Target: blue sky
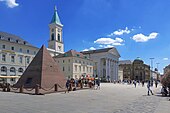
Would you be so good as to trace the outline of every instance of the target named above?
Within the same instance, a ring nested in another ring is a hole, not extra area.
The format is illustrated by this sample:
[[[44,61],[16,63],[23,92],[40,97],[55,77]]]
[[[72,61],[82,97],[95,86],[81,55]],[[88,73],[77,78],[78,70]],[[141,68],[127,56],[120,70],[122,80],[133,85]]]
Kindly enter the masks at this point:
[[[31,43],[33,45],[39,47],[43,44],[47,45],[47,41],[49,38],[49,30],[48,25],[52,17],[54,10],[54,5],[57,5],[57,11],[59,15],[61,21],[64,26],[63,29],[63,36],[65,47],[65,51],[72,49],[79,51],[85,50],[96,49],[104,48],[113,46],[117,48],[121,56],[120,60],[133,60],[138,57],[145,61],[146,64],[151,64],[150,57],[155,58],[153,61],[154,67],[157,67],[156,63],[160,63],[158,66],[161,73],[163,68],[164,67],[169,64],[170,59],[169,55],[170,51],[170,32],[169,34],[170,26],[170,0],[0,0],[0,31],[11,33],[19,36]]]

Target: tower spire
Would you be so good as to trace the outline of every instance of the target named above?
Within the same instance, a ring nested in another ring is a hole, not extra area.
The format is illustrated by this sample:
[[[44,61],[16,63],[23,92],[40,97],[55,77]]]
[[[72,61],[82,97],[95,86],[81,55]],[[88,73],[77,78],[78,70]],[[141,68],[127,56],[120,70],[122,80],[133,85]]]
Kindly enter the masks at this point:
[[[59,18],[57,11],[57,8],[55,4],[54,9],[54,13],[51,21],[50,24],[54,23],[62,26],[62,25]]]
[[[54,7],[54,10],[56,13],[57,9],[56,4]]]

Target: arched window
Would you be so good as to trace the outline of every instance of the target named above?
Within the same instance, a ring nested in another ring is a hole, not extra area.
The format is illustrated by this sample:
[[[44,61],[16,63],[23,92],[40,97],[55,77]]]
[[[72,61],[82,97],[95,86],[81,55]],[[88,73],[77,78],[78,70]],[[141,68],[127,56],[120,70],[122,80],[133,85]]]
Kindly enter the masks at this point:
[[[7,72],[7,68],[4,66],[2,67],[1,68],[1,72]]]
[[[58,41],[60,41],[60,34],[58,34]]]
[[[10,72],[15,72],[16,71],[14,67],[11,67],[10,70]]]
[[[54,33],[52,33],[51,38],[51,40],[54,40]]]
[[[22,70],[24,69],[20,68],[19,67],[18,72],[22,72],[21,73],[24,71]]]

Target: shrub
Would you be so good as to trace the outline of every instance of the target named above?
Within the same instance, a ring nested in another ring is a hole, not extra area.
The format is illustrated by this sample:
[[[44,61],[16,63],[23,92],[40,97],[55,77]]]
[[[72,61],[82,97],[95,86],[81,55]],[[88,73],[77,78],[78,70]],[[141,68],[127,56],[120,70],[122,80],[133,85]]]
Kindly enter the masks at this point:
[[[168,87],[170,87],[170,71],[167,72],[162,76],[161,81],[162,85]]]

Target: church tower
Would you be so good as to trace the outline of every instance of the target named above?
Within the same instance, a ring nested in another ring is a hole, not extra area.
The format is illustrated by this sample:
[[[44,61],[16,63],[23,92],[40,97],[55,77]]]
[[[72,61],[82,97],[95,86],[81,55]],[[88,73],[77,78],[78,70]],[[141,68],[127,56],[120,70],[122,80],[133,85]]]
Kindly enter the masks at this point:
[[[64,47],[62,35],[62,31],[63,25],[61,23],[58,15],[56,6],[55,5],[54,12],[54,13],[51,21],[49,25],[50,35],[49,33],[50,37],[48,43],[48,50],[49,50],[54,53],[54,56],[60,53],[63,53],[64,51]]]

